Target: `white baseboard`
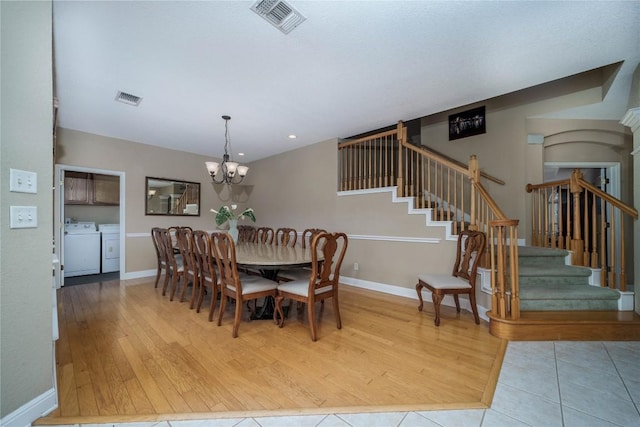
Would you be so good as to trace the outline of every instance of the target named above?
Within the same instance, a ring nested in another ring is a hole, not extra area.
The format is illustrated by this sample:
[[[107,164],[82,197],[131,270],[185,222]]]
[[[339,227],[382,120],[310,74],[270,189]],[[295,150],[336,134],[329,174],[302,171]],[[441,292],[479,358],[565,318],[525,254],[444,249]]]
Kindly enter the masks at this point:
[[[50,413],[58,407],[55,389],[52,388],[23,405],[15,411],[0,419],[0,426],[5,427],[30,427],[35,420]]]
[[[418,299],[415,289],[411,289],[403,287],[364,280],[348,277],[340,276],[340,282],[349,285],[360,288],[384,293],[418,300]],[[479,305],[477,305],[479,317],[488,322],[490,320],[486,314],[488,309]],[[472,312],[469,301],[465,298],[460,298],[460,308]],[[443,300],[441,304],[446,306],[455,307],[455,304],[452,298],[448,298]],[[423,290],[423,298],[430,302],[431,298],[431,294],[428,290]]]
[[[150,270],[146,270],[131,272],[127,272],[120,278],[126,280],[129,279],[134,279],[150,277],[155,277],[157,271],[156,269],[152,269]]]

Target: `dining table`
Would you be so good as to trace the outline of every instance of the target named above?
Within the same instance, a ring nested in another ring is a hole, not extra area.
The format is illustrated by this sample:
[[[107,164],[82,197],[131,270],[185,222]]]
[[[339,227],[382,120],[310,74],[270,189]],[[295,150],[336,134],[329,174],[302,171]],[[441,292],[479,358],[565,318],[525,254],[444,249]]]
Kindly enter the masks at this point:
[[[236,244],[236,263],[238,268],[250,270],[259,272],[262,277],[276,281],[281,270],[286,269],[310,267],[313,263],[311,248],[309,247],[304,248],[300,245],[286,246],[271,244],[248,242],[241,242]],[[262,307],[257,308],[253,314],[251,319],[272,319],[275,306],[275,302],[272,297],[267,297]],[[323,261],[323,251],[317,250],[317,262]],[[311,276],[311,269],[309,273]]]

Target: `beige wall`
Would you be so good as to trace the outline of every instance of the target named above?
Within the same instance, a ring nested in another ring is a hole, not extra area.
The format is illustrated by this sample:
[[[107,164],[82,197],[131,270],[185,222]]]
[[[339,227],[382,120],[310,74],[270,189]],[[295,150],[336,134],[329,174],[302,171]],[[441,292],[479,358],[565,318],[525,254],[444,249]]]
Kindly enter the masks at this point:
[[[22,406],[51,391],[54,387],[52,331],[52,158],[52,61],[51,24],[52,10],[50,2],[21,2],[1,1],[0,6],[1,50],[1,138],[0,157],[2,213],[0,217],[0,303],[0,419],[4,420]],[[9,229],[9,209],[11,205],[36,206],[38,210],[38,227],[31,229]],[[37,172],[37,194],[9,192],[10,168]]]

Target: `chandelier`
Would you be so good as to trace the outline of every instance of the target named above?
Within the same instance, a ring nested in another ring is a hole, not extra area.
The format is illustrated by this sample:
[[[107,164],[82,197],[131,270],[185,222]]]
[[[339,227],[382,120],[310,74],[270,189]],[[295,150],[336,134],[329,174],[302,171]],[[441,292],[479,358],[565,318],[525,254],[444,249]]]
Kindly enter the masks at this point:
[[[225,140],[223,160],[221,164],[209,161],[205,162],[209,174],[214,184],[238,184],[243,180],[247,173],[249,168],[234,162],[232,157],[230,140],[229,135],[228,123],[231,117],[227,115],[223,115],[222,117],[225,121]]]

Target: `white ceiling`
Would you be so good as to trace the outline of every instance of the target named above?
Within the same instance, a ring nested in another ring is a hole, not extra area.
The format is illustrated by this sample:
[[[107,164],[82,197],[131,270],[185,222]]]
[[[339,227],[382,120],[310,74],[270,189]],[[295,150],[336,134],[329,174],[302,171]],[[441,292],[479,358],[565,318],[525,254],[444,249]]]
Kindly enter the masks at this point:
[[[218,157],[222,154],[224,139],[224,113],[233,117],[229,125],[234,154],[246,152],[245,158],[235,157],[244,163],[335,137],[345,137],[461,106],[617,62],[625,61],[604,103],[558,114],[565,117],[621,119],[626,111],[632,75],[640,60],[640,1],[544,2],[465,1],[461,2],[419,1],[289,1],[307,20],[286,36],[250,10],[253,1],[53,1],[56,83],[61,127]],[[138,108],[113,101],[119,90],[144,98]],[[292,132],[299,137],[293,141],[287,137]]]

